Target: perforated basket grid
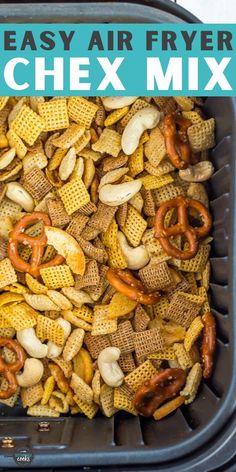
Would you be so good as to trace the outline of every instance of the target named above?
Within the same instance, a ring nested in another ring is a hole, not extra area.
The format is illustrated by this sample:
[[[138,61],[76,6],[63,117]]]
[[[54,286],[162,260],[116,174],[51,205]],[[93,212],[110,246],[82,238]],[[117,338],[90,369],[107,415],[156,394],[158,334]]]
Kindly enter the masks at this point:
[[[218,470],[225,451],[220,452],[228,437],[235,432],[236,388],[236,358],[235,338],[236,332],[234,288],[236,284],[235,266],[236,250],[234,239],[236,232],[235,203],[235,189],[236,185],[235,172],[236,139],[235,135],[236,109],[236,99],[226,98],[210,98],[205,103],[205,115],[216,118],[217,145],[210,155],[216,171],[209,184],[209,192],[214,223],[213,231],[214,241],[211,256],[211,305],[217,321],[217,338],[216,367],[211,379],[202,383],[197,399],[190,405],[182,407],[176,412],[160,422],[145,418],[133,417],[122,412],[110,419],[99,416],[92,421],[80,416],[73,418],[61,418],[57,420],[51,420],[51,432],[44,436],[36,431],[39,420],[25,417],[24,411],[19,405],[12,409],[0,405],[0,441],[3,436],[12,436],[17,444],[31,447],[34,453],[33,467],[50,467],[76,465],[85,466],[137,464],[138,471],[145,470],[141,464],[158,464],[158,470],[199,471]],[[124,13],[118,13],[118,5],[107,3],[99,9],[98,4],[79,4],[77,12],[85,22],[92,18],[94,22],[110,20],[114,22],[124,21]],[[137,17],[141,10],[146,13],[143,18],[139,17],[140,21],[158,22],[157,16],[152,17],[153,3],[149,10],[138,4],[134,17],[127,9],[126,22],[138,21]],[[10,453],[2,455],[0,449],[0,466],[14,467],[14,462]],[[19,5],[15,11],[12,5],[10,21],[19,21]],[[61,22],[62,8],[57,4],[58,15],[55,21]],[[167,14],[159,11],[159,19],[167,21]],[[40,21],[50,22],[52,18],[42,19],[42,8],[40,14]],[[207,466],[206,458],[215,457]],[[169,21],[181,21],[169,16]],[[94,16],[90,10],[95,5]],[[35,22],[35,16],[29,20]],[[119,12],[123,11],[119,4]],[[48,14],[52,15],[52,8]],[[71,17],[68,21],[74,22]]]

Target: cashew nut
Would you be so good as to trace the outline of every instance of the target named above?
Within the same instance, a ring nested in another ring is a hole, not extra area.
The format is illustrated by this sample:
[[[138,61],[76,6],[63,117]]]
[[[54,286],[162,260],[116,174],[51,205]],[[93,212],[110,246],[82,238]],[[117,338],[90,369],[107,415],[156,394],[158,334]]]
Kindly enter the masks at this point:
[[[191,165],[187,168],[179,171],[179,175],[182,180],[189,182],[202,182],[207,180],[211,177],[214,172],[214,168],[211,162],[209,161],[203,161],[191,166]]]
[[[114,206],[121,205],[126,202],[130,200],[136,193],[138,193],[142,185],[142,181],[138,179],[132,181],[119,184],[113,184],[115,185],[110,184],[104,185],[99,191],[99,198],[101,202],[110,206]]]
[[[59,346],[54,343],[55,342],[50,341],[49,340],[47,344],[48,348],[47,357],[51,359],[59,357],[62,351],[63,351],[63,347],[65,343],[66,339],[67,339],[71,332],[71,325],[68,321],[63,318],[59,318],[55,321],[63,328],[64,334],[64,342],[63,346]]]
[[[112,387],[118,387],[123,383],[124,375],[117,361],[119,359],[121,352],[119,348],[113,347],[107,347],[101,351],[98,357],[98,366],[101,376],[106,384]]]
[[[150,259],[148,252],[144,245],[141,245],[135,248],[134,248],[130,246],[129,245],[125,236],[120,230],[117,235],[118,241],[119,241],[121,250],[126,260],[128,267],[129,268],[133,270],[137,270],[142,268],[147,265]]]
[[[71,147],[62,160],[59,169],[59,175],[60,179],[64,181],[67,180],[72,173],[74,169],[76,162],[76,152],[74,147]]]
[[[102,100],[104,107],[108,110],[123,108],[124,107],[130,105],[135,102],[135,100],[139,97],[133,96],[123,96],[125,97],[117,96],[110,96],[102,98]]]
[[[21,374],[17,374],[16,377],[18,385],[22,387],[30,387],[38,383],[41,379],[43,375],[44,369],[43,363],[39,360],[35,358],[29,358],[25,361],[23,373]]]
[[[140,110],[130,119],[125,128],[122,135],[121,141],[122,149],[125,154],[130,155],[135,151],[139,144],[139,141],[142,134],[146,129],[151,129],[155,127],[158,123],[160,119],[160,112],[154,106],[150,106]]]
[[[17,340],[26,351],[29,355],[35,358],[43,358],[47,356],[47,354],[48,348],[46,344],[41,343],[41,342],[36,335],[35,332],[34,328],[27,328],[17,331]]]
[[[10,148],[12,149],[4,150],[0,157],[0,170],[1,170],[7,167],[13,160],[15,158],[16,152],[14,148]]]
[[[18,204],[27,212],[31,213],[34,209],[34,205],[35,207],[34,201],[30,194],[26,191],[22,185],[17,182],[11,182],[7,184],[7,186],[6,195],[9,199]]]

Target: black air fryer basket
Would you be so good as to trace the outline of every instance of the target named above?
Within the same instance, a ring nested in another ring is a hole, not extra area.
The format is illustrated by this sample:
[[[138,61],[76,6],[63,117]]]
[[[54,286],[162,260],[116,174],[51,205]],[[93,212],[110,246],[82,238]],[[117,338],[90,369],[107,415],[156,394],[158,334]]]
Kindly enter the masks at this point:
[[[210,199],[214,223],[213,230],[214,241],[211,256],[211,304],[217,323],[217,347],[214,374],[210,380],[203,382],[196,400],[188,406],[184,406],[173,414],[159,422],[148,418],[134,417],[121,412],[110,419],[100,416],[91,421],[83,417],[46,419],[50,424],[50,432],[38,432],[39,419],[26,417],[24,410],[19,406],[11,409],[0,404],[0,471],[5,467],[13,469],[16,465],[13,456],[17,450],[27,448],[33,453],[33,460],[29,467],[42,469],[48,467],[52,469],[74,467],[78,470],[88,469],[97,470],[112,470],[141,471],[150,470],[184,472],[235,471],[236,417],[236,311],[234,286],[236,288],[236,245],[234,236],[236,232],[235,201],[236,175],[235,167],[236,143],[236,99],[227,97],[206,99],[204,110],[207,116],[216,118],[216,146],[210,154],[216,171],[210,182]],[[26,4],[0,4],[0,21],[11,23],[96,23],[100,22],[121,23],[171,23],[198,22],[196,18],[172,2],[160,0],[137,3],[76,3]],[[6,436],[12,438],[15,447],[11,449],[1,449],[1,441]]]

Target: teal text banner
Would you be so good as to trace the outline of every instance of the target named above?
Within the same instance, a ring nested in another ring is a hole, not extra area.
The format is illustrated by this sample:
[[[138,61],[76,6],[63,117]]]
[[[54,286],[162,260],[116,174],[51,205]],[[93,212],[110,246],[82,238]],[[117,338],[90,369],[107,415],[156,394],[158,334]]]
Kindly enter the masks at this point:
[[[2,24],[0,30],[0,85],[1,95],[82,95],[117,95],[148,96],[157,95],[236,96],[236,25],[186,24],[39,24]]]

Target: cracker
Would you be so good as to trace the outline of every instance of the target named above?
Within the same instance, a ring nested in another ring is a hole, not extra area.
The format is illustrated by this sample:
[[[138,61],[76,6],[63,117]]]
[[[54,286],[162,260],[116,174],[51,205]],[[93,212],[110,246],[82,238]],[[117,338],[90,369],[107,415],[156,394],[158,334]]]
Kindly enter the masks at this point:
[[[108,385],[104,384],[101,388],[100,393],[100,400],[101,408],[103,413],[106,417],[110,417],[114,415],[115,414],[117,410],[114,406],[114,389]]]
[[[71,218],[67,213],[61,200],[57,199],[50,198],[45,202],[47,202],[47,206],[52,225],[57,227],[62,228],[68,224],[71,220]]]
[[[109,306],[107,305],[96,305],[94,308],[94,319],[92,327],[92,335],[101,335],[110,334],[116,331],[117,329],[117,320],[115,319],[109,319],[108,316],[109,310]]]
[[[107,128],[102,131],[102,133],[97,142],[92,145],[92,150],[100,152],[109,154],[114,157],[117,157],[121,149],[121,138],[120,134],[113,130]]]
[[[96,212],[92,215],[88,223],[88,225],[100,231],[106,232],[107,231],[110,224],[113,219],[118,207],[114,206],[109,206],[100,202],[99,201]]]
[[[156,329],[152,329],[141,332],[138,332],[134,333],[134,342],[135,352],[138,359],[143,359],[148,355],[153,353],[157,351],[161,351],[163,350],[165,345],[164,340],[162,336],[160,328],[154,328]]]
[[[202,306],[187,299],[185,294],[181,292],[178,292],[173,295],[167,311],[164,318],[172,320],[178,323],[184,327],[188,328],[194,319],[198,314]]]
[[[97,412],[99,407],[94,403],[93,403],[89,405],[88,404],[84,402],[76,396],[73,396],[74,400],[80,409],[89,419],[93,419]]]
[[[180,395],[185,398],[185,404],[189,404],[193,402],[197,394],[198,388],[200,384],[202,377],[202,369],[200,363],[196,362],[193,366],[190,371],[187,377],[186,383],[184,389],[180,391]]]
[[[152,261],[148,265],[143,268],[139,270],[139,276],[144,285],[148,289],[152,291],[159,290],[166,290],[176,285],[173,279],[172,274],[166,262],[162,262],[158,264],[153,264]]]
[[[49,340],[58,345],[58,346],[62,346],[64,342],[64,332],[62,327],[55,321],[47,317],[42,315],[38,315],[37,319],[36,332],[37,337],[42,341]]]
[[[123,232],[131,244],[135,247],[139,245],[142,238],[144,232],[147,226],[147,222],[143,219],[139,212],[130,205],[128,205],[128,213],[126,221],[124,226],[122,229]]]
[[[214,147],[215,143],[215,118],[210,118],[210,119],[203,121],[200,123],[190,126],[187,131],[188,136],[191,148],[195,152],[203,151]]]
[[[86,333],[84,340],[84,342],[93,359],[97,359],[100,352],[104,349],[108,347],[110,347],[110,343],[109,336],[107,335],[93,335],[90,333]]]
[[[80,209],[90,201],[90,197],[88,192],[81,178],[77,177],[76,178],[62,186],[58,191],[65,208],[66,212],[70,215],[76,211]]]
[[[38,383],[30,387],[24,388],[21,389],[21,397],[23,408],[30,407],[31,407],[37,403],[42,399],[43,393],[43,387],[41,382]]]
[[[7,258],[6,258],[0,261],[0,288],[3,288],[8,285],[13,283],[17,282],[17,276],[14,268],[11,263],[11,261]]]
[[[141,306],[143,305],[138,305],[135,310],[135,315],[133,319],[133,325],[134,329],[136,332],[140,332],[145,331],[150,321],[150,318],[143,307]]]
[[[109,305],[108,306],[108,319],[117,319],[117,318],[128,314],[133,311],[136,307],[137,306],[137,302],[127,297],[123,294],[119,292],[116,292],[113,296],[111,301]]]
[[[100,281],[99,270],[98,265],[96,260],[92,260],[87,263],[85,272],[83,276],[77,275],[76,278],[75,287],[78,291],[79,290],[85,287],[92,286],[96,286],[99,282]]]
[[[144,152],[150,164],[156,167],[159,165],[162,160],[166,155],[165,139],[162,133],[158,127],[157,127],[153,129],[152,129],[150,133],[149,139],[145,145],[144,146]]]
[[[189,352],[186,351],[183,344],[181,343],[174,343],[173,346],[173,348],[175,352],[177,360],[181,368],[185,370],[186,369],[191,368],[193,364],[193,361],[191,356]]]
[[[53,131],[58,130],[69,127],[69,121],[67,109],[67,100],[62,98],[58,99],[52,100],[38,104],[39,115],[43,118],[45,123],[44,128],[45,131]]]
[[[23,105],[21,109],[14,120],[13,120],[11,124],[11,128],[16,134],[30,145],[34,144],[34,143],[44,128],[45,124],[45,120],[41,117],[26,105]]]
[[[110,339],[111,345],[116,347],[120,349],[121,353],[124,354],[130,353],[134,351],[134,346],[133,331],[131,323],[128,320],[118,325],[117,331],[112,334],[109,335]]]
[[[134,177],[141,173],[144,169],[144,152],[143,145],[139,145],[132,155],[130,156],[129,157],[128,165],[129,167],[129,172],[132,178],[133,177]]]
[[[55,137],[52,142],[53,145],[60,148],[64,149],[68,149],[76,143],[83,135],[85,131],[85,127],[75,123],[71,123],[67,129],[59,136]]]
[[[60,265],[56,266],[51,266],[53,267],[44,268],[40,270],[40,274],[42,278],[45,285],[50,289],[55,289],[74,286],[74,279],[70,269],[67,265]]]
[[[34,167],[31,171],[24,175],[23,180],[23,187],[31,194],[34,199],[39,200],[43,199],[44,196],[49,193],[49,192],[52,188],[52,186],[44,174],[42,170],[37,167]]]
[[[84,329],[78,328],[74,329],[68,338],[64,347],[63,352],[63,359],[68,362],[72,360],[79,351],[82,346],[85,333]]]
[[[155,367],[153,365],[150,360],[147,360],[125,377],[125,382],[128,387],[130,387],[131,391],[135,391],[148,380],[150,380],[153,375],[155,375],[156,371]]]
[[[83,402],[88,405],[92,405],[93,401],[93,392],[91,388],[86,383],[83,379],[73,372],[72,374],[71,381],[71,387],[75,393],[77,398]]]
[[[87,127],[85,128],[90,128],[92,122],[98,109],[98,106],[92,102],[82,97],[70,97],[68,100],[68,112],[70,119],[81,125]]]

